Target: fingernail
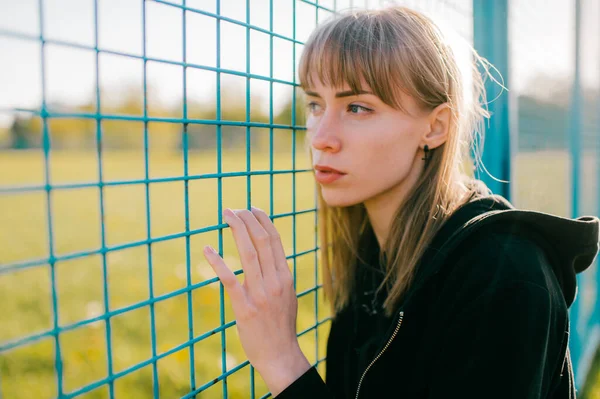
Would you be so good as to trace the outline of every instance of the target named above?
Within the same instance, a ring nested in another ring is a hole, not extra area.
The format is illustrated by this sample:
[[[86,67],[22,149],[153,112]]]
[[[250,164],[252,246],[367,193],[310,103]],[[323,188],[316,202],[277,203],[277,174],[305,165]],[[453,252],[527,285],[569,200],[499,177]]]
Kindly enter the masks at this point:
[[[216,254],[216,251],[209,245],[208,245],[204,247],[204,250],[206,254]]]

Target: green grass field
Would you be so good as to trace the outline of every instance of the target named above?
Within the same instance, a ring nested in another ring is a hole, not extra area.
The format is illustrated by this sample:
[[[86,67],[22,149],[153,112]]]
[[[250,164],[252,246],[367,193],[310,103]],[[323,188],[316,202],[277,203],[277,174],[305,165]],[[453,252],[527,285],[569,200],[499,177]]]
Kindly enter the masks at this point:
[[[45,264],[0,275],[0,342],[12,341],[53,327],[50,265]],[[48,258],[49,246],[45,191],[0,195],[0,264]],[[60,257],[77,252],[98,250],[102,245],[102,228],[98,187],[52,190],[53,256]],[[99,254],[56,262],[55,271],[59,326],[68,326],[104,313],[103,257]],[[567,216],[569,212],[568,158],[558,152],[519,156],[516,163],[517,183],[514,203],[518,206]],[[245,208],[250,191],[253,205],[275,214],[290,213],[300,211],[315,208],[314,181],[310,173],[297,173],[295,196],[291,175],[274,175],[272,188],[269,176],[252,176],[250,190],[245,177],[222,178],[222,208]],[[53,338],[45,338],[0,355],[0,385],[5,398],[53,398],[56,394],[56,384]],[[106,323],[99,321],[61,333],[60,340],[63,362],[63,390],[68,393],[107,377]],[[146,188],[144,184],[108,186],[104,191],[104,239],[107,248],[147,239]],[[130,248],[107,251],[106,260],[109,308],[116,310],[148,300],[150,290],[148,246],[138,245]],[[111,317],[112,373],[118,373],[152,357],[151,319],[149,305]],[[185,232],[184,181],[152,182],[149,192],[151,238],[162,237]],[[153,295],[159,297],[187,287],[187,257],[185,236],[152,243],[151,250]],[[223,370],[222,335],[218,333],[198,342],[193,346],[196,387],[206,384],[246,360],[234,327],[225,330],[226,364]],[[159,355],[189,341],[188,298],[186,292],[155,302],[155,352]],[[193,337],[197,337],[225,322],[234,320],[227,295],[221,316],[219,283],[192,290]],[[44,166],[41,152],[0,153],[0,186],[44,185]],[[57,152],[52,155],[50,173],[52,185],[98,181],[98,168],[95,152]],[[192,231],[218,223],[219,187],[215,179],[197,179],[189,182],[189,226]],[[178,398],[190,391],[190,349],[186,347],[157,361],[160,398]],[[282,236],[287,256],[316,248],[315,213],[275,219],[275,224]],[[144,158],[141,152],[106,152],[103,167],[104,181],[144,179]],[[189,260],[192,285],[216,276],[200,252],[206,243],[219,248],[219,231],[192,235],[190,242]],[[114,380],[117,398],[152,398],[152,364]],[[329,316],[329,310],[319,290],[318,298],[312,293],[299,298],[298,332],[303,331]],[[184,173],[182,156],[173,153],[151,152],[149,156],[149,178],[181,177]],[[313,251],[296,259],[297,289],[300,293],[321,283],[321,272]],[[329,325],[327,321],[318,330],[318,340],[314,330],[300,337],[300,345],[311,363],[325,356]],[[250,367],[246,366],[227,378],[227,390],[230,398],[250,398]],[[189,175],[217,173],[217,159],[215,154],[190,154]],[[246,152],[223,153],[222,172],[246,171]],[[222,236],[225,258],[231,268],[240,269],[239,259],[230,229],[225,229]],[[292,154],[279,151],[272,161],[274,170],[292,169]],[[251,154],[250,170],[269,170],[269,155]],[[600,398],[600,372],[597,367],[587,394],[587,398]],[[223,382],[219,382],[197,396],[204,398],[222,398]],[[108,398],[107,384],[79,397]],[[299,151],[295,168],[309,168],[309,160]],[[256,398],[268,391],[256,372]],[[593,196],[586,211],[595,214]],[[592,195],[596,192],[593,183],[584,187]],[[324,376],[324,363],[319,369]],[[315,316],[315,300],[319,311]],[[271,191],[274,202],[271,210]]]

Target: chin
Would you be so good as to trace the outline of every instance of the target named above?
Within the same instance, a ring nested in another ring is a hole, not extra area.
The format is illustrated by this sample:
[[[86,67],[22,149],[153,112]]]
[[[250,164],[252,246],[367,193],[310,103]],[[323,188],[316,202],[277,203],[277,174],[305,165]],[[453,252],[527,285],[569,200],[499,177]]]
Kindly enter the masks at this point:
[[[321,194],[326,204],[331,207],[347,207],[355,205],[364,202],[361,198],[350,196],[340,190],[340,191],[335,190],[331,190],[326,189],[322,189]]]

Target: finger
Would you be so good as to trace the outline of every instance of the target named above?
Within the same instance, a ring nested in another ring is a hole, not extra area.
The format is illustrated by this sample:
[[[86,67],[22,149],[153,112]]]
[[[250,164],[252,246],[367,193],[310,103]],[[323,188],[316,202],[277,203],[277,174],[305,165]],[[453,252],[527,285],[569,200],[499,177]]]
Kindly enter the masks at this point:
[[[258,208],[252,207],[252,212],[256,218],[261,224],[263,228],[267,231],[270,237],[272,250],[275,263],[274,263],[276,272],[280,273],[285,272],[290,273],[285,253],[283,247],[280,234],[267,214],[262,210]]]
[[[247,283],[251,290],[263,290],[262,274],[259,262],[258,253],[251,239],[245,224],[232,210],[226,209],[223,213],[225,220],[231,228],[237,246],[245,276],[245,282]]]
[[[259,256],[259,262],[264,279],[272,283],[278,279],[275,268],[275,262],[272,247],[271,236],[263,227],[252,212],[244,209],[235,212],[238,217],[244,222]]]
[[[225,289],[232,301],[232,306],[239,307],[245,302],[245,294],[243,288],[238,281],[234,274],[225,263],[221,256],[209,246],[204,246],[204,255],[208,262],[215,272],[222,283]]]

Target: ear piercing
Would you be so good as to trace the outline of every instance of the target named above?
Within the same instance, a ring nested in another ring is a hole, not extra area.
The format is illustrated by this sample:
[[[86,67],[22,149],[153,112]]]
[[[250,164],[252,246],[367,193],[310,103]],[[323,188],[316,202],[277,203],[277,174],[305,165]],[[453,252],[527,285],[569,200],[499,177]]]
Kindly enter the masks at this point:
[[[430,150],[427,144],[426,146],[425,144],[424,149],[425,157],[421,159],[427,162],[428,161],[431,159],[431,155]]]

